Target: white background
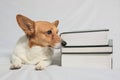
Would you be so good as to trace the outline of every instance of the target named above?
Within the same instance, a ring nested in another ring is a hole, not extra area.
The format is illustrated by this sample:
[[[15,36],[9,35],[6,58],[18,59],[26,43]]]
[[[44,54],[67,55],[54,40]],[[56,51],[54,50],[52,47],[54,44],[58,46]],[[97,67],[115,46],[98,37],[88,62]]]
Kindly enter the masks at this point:
[[[44,20],[52,22],[55,20],[59,20],[60,22],[58,29],[59,27],[59,33],[66,31],[86,30],[101,29],[110,29],[109,39],[113,39],[114,44],[113,55],[113,68],[116,69],[120,69],[120,26],[120,0],[0,0],[0,54],[2,54],[2,52],[7,52],[9,51],[11,53],[13,49],[18,38],[24,34],[22,30],[18,27],[16,20],[16,14],[22,14],[36,21],[40,20]]]

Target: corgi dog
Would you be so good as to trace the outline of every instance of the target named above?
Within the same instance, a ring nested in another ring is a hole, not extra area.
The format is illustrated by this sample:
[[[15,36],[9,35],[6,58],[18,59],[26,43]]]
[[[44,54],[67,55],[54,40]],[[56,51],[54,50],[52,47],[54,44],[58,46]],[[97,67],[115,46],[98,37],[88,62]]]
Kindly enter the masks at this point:
[[[58,33],[58,31],[57,27],[59,23],[59,21],[57,20],[51,23],[52,22],[42,21],[34,21],[22,15],[18,14],[16,17],[18,24],[20,27],[25,33],[25,35],[21,37],[18,41],[14,50],[14,53],[12,54],[11,63],[12,63],[10,69],[18,69],[22,67],[22,64],[31,64],[35,65],[35,69],[38,70],[42,70],[44,69],[52,63],[53,49],[54,48],[56,48],[62,45],[61,44],[62,41],[60,37],[57,33]]]

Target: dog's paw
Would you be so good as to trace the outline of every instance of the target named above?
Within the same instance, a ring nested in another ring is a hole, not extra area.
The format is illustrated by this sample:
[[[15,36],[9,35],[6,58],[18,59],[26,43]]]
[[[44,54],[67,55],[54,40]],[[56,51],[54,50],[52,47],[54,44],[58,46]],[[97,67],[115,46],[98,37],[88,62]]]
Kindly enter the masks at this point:
[[[12,64],[10,68],[12,70],[20,69],[21,67],[21,65],[16,65]]]
[[[36,64],[35,70],[44,70],[46,67],[43,65],[38,64],[37,66]]]

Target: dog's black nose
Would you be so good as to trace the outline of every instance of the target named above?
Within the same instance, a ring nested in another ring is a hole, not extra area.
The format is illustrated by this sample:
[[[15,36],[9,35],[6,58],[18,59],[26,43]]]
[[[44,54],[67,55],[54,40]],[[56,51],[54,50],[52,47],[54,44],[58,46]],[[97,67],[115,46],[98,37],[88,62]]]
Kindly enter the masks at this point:
[[[67,44],[67,42],[63,41],[61,43],[62,46],[66,46]]]

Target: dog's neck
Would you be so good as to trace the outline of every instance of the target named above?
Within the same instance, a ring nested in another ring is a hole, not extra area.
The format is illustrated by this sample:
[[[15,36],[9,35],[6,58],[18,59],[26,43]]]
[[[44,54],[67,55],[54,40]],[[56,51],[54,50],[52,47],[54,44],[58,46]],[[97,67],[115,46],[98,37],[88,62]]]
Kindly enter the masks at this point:
[[[34,45],[35,46],[45,47],[41,44],[39,44],[39,45],[35,43],[33,39],[32,38],[36,37],[34,35],[28,36],[30,35],[26,35],[28,40],[28,45],[31,49]]]

